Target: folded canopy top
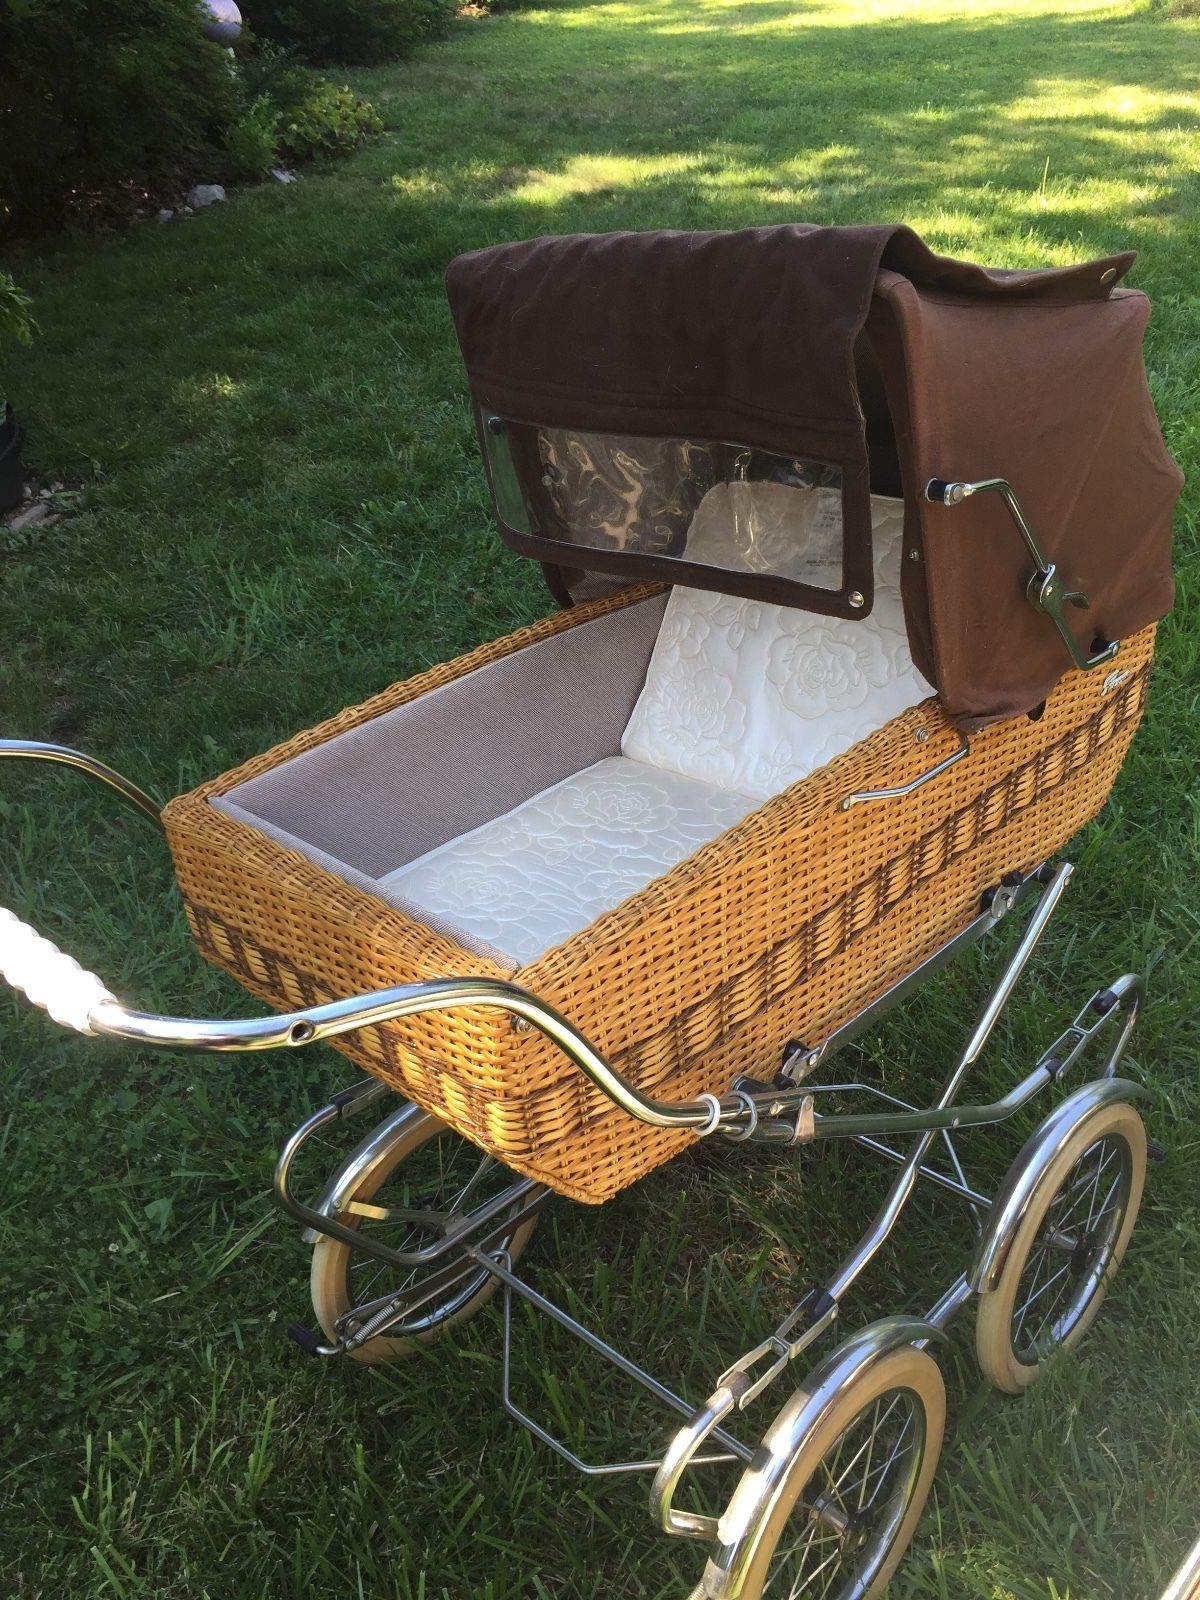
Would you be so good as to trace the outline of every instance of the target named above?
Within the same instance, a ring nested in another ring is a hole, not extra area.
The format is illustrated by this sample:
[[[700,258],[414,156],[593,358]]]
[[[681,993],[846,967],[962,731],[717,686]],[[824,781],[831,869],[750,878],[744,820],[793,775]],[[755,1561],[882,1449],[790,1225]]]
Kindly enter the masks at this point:
[[[657,577],[854,618],[872,607],[871,491],[904,495],[904,609],[914,658],[959,726],[970,728],[1035,708],[1073,661],[1061,625],[1084,657],[1158,619],[1171,605],[1170,522],[1182,477],[1164,448],[1145,380],[1140,347],[1149,307],[1143,295],[1115,287],[1133,259],[1130,253],[1064,269],[1024,272],[989,270],[935,255],[907,227],[823,228],[801,224],[736,231],[549,237],[472,252],[451,263],[446,284],[471,387],[502,534],[513,547],[546,563],[560,592],[580,570],[626,579]],[[973,483],[1000,478],[1013,486],[1058,593],[1086,593],[1090,608],[1068,604],[1060,622],[1029,604],[1032,557],[1000,495],[978,494],[934,504],[925,493],[930,480]]]

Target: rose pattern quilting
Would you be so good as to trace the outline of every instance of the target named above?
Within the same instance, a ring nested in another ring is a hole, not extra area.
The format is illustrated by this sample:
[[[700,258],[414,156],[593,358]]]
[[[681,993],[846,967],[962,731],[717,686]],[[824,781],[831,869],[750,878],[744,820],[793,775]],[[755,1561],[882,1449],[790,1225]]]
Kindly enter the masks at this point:
[[[380,882],[407,905],[427,909],[524,964],[578,932],[733,825],[754,807],[753,799],[619,757],[610,757],[550,788],[511,811],[385,876]]]
[[[859,620],[821,617],[795,609],[676,587],[672,592],[643,688],[622,742],[623,753],[639,761],[765,799],[806,776],[933,691],[911,662],[899,586],[904,513],[900,502],[872,499],[875,558],[875,601],[870,617]],[[832,520],[832,495],[822,489],[821,525]]]

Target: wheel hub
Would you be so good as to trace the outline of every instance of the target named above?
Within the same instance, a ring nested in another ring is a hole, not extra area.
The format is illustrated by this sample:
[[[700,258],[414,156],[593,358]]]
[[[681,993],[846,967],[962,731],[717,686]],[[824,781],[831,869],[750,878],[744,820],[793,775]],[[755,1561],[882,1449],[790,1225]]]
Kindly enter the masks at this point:
[[[843,1555],[853,1555],[865,1547],[873,1530],[874,1520],[866,1511],[858,1511],[851,1515],[841,1536]]]

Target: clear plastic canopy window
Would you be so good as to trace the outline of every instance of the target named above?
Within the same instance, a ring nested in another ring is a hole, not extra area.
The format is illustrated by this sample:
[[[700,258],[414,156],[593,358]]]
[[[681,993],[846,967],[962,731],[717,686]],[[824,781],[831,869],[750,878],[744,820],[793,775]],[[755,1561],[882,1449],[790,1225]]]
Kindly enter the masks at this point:
[[[490,461],[493,489],[501,521],[514,532],[563,546],[563,559],[585,566],[588,552],[676,561],[737,574],[753,574],[832,591],[841,589],[843,565],[842,474],[837,466],[727,443],[537,428],[488,416],[482,430]]]

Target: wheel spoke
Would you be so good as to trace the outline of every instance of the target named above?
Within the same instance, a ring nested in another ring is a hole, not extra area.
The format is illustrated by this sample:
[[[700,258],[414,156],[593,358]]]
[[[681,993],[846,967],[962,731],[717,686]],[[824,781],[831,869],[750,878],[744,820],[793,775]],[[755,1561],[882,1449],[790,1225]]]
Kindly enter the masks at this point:
[[[875,1403],[875,1417],[864,1442],[859,1447],[836,1481],[835,1488],[840,1490],[841,1486],[865,1451],[869,1451],[878,1426],[878,1408],[882,1400],[881,1396]],[[899,1397],[893,1401],[893,1408]]]
[[[838,1548],[817,1567],[806,1579],[810,1585],[826,1568],[836,1562],[840,1563],[842,1552],[840,1543]],[[829,1586],[837,1575],[837,1570],[831,1572],[822,1588],[819,1600],[823,1600],[829,1591]],[[797,1596],[797,1591],[793,1590],[793,1596]]]
[[[1074,1171],[1082,1175],[1064,1187],[1064,1196],[1069,1202],[1066,1221],[1070,1221],[1079,1215],[1082,1204],[1086,1201],[1089,1206],[1089,1223],[1093,1214],[1095,1197],[1102,1176],[1112,1162],[1119,1157],[1119,1150],[1114,1148],[1106,1152],[1102,1143],[1092,1148],[1098,1152],[1094,1172],[1085,1171],[1084,1164],[1093,1153],[1087,1151]]]
[[[1059,1285],[1048,1308],[1044,1313],[1036,1336],[1033,1342],[1035,1353],[1052,1350],[1060,1341],[1066,1332],[1055,1339],[1054,1332],[1057,1313],[1064,1297],[1071,1285],[1069,1281],[1065,1281]]]
[[[837,1479],[835,1487],[838,1491],[864,1452],[872,1449],[873,1441],[882,1425],[895,1409],[896,1405],[900,1403],[902,1396],[897,1393],[882,1420],[878,1418],[878,1409],[883,1397],[876,1401],[874,1419],[866,1439]]]
[[[868,1436],[866,1461],[859,1490],[856,1510],[861,1511],[863,1507],[863,1502],[870,1471],[875,1439],[877,1438],[880,1425],[878,1418],[879,1402],[877,1399],[875,1407],[875,1420]],[[893,1402],[888,1414],[898,1401],[898,1397]]]
[[[456,1216],[467,1209],[467,1202],[473,1192],[479,1185],[486,1174],[499,1164],[492,1156],[486,1156],[479,1163],[468,1181],[451,1203],[448,1210],[449,1216]]]
[[[1110,1202],[1119,1185],[1119,1177],[1113,1179],[1097,1211],[1096,1207],[1100,1192],[1098,1184],[1089,1211],[1086,1228],[1088,1234],[1094,1232],[1098,1224],[1108,1212]]]
[[[1021,1306],[1016,1314],[1019,1326],[1024,1320],[1033,1304],[1039,1299],[1058,1281],[1071,1273],[1073,1264],[1069,1261],[1056,1272],[1039,1285]]]
[[[807,1585],[813,1575],[808,1569],[808,1558],[810,1554],[819,1553],[822,1546],[832,1541],[835,1547],[833,1553],[835,1557],[841,1552],[841,1542],[837,1535],[829,1530],[821,1531],[823,1525],[814,1517],[804,1533],[785,1551],[777,1551],[773,1564],[786,1577],[786,1570],[791,1561],[799,1554],[799,1568],[788,1600],[802,1591],[796,1588],[797,1584]]]
[[[887,1479],[888,1470],[906,1451],[906,1442],[913,1420],[911,1414],[905,1423],[888,1459],[875,1469],[878,1480],[876,1487],[867,1503],[867,1510],[874,1505],[878,1489]]]

